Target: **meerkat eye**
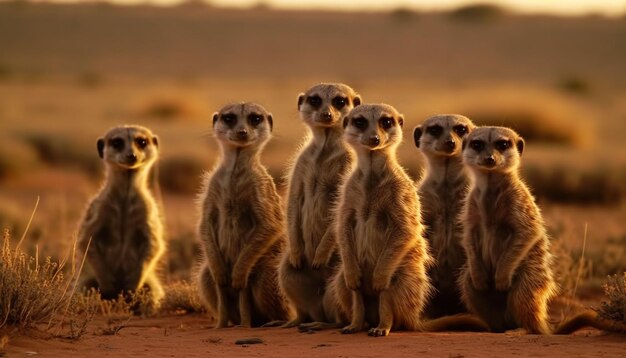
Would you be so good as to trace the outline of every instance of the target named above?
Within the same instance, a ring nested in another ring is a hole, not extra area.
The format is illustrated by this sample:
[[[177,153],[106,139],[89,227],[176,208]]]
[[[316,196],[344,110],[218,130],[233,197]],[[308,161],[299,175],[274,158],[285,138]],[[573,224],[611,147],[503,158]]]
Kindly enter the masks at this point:
[[[136,145],[140,148],[142,149],[146,147],[148,145],[148,141],[144,138],[136,138],[135,141]]]
[[[497,150],[501,151],[501,152],[506,150],[511,147],[511,142],[507,140],[499,140],[495,142],[495,146]]]
[[[477,152],[479,152],[483,150],[484,148],[484,142],[480,140],[472,140],[469,145],[470,145],[471,148]]]
[[[236,121],[236,116],[233,114],[223,114],[221,118],[224,123],[230,126],[231,125],[233,125]]]
[[[438,137],[442,134],[443,130],[443,129],[441,126],[437,125],[434,125],[427,127],[426,132],[427,130],[427,133],[434,137]]]
[[[367,127],[368,123],[368,122],[365,118],[361,117],[360,117],[353,119],[353,121],[352,122],[355,127],[361,130],[363,130]]]
[[[307,98],[307,103],[312,107],[317,108],[321,105],[322,101],[321,97],[315,95]]]
[[[250,114],[248,118],[249,122],[252,126],[256,126],[260,124],[263,120],[263,116],[259,114],[253,113],[254,114]]]
[[[380,124],[382,128],[386,130],[394,126],[394,122],[393,118],[387,117],[381,117],[379,121]]]
[[[115,138],[110,141],[111,146],[115,149],[119,151],[123,149],[124,147],[124,140],[120,138]]]
[[[340,110],[345,107],[348,102],[347,98],[338,96],[333,99],[332,104],[336,109]]]
[[[468,133],[468,129],[466,126],[462,125],[458,125],[453,127],[454,130],[457,134],[458,135],[462,137],[463,136]]]

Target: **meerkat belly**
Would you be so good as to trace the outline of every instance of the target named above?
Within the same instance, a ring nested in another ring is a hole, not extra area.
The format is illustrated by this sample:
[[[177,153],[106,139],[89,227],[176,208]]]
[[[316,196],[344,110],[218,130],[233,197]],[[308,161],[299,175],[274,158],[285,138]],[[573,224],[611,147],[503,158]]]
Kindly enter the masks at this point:
[[[336,183],[331,183],[322,176],[313,173],[306,186],[302,220],[302,233],[304,238],[305,250],[306,256],[311,259],[315,256],[315,252],[319,243],[328,230],[328,226],[330,215],[331,195],[336,186]]]
[[[226,201],[224,212],[221,216],[222,220],[218,232],[218,241],[219,247],[227,264],[232,268],[239,256],[244,246],[251,238],[254,233],[255,219],[249,201],[240,200],[235,198]]]

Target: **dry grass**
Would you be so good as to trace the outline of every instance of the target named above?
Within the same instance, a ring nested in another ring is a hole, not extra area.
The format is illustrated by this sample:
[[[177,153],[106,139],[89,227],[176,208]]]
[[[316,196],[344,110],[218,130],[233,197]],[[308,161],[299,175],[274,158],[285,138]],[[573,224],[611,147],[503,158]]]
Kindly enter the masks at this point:
[[[59,262],[54,261],[48,256],[41,263],[38,255],[32,256],[26,254],[17,247],[11,247],[9,232],[5,230],[2,243],[0,269],[1,278],[0,283],[0,319],[0,328],[7,326],[15,326],[21,328],[29,328],[39,324],[47,324],[49,328],[54,325],[54,320],[65,311],[72,301],[72,293],[70,286],[78,274],[73,267],[69,275],[64,274],[66,260]]]
[[[623,325],[626,325],[626,272],[609,276],[603,286],[607,300],[602,302],[602,304],[598,311],[599,315],[603,318],[615,321]]]
[[[165,297],[162,299],[160,308],[161,312],[168,313],[207,313],[206,309],[200,299],[197,284],[191,284],[184,281],[180,281],[169,285],[167,288]]]

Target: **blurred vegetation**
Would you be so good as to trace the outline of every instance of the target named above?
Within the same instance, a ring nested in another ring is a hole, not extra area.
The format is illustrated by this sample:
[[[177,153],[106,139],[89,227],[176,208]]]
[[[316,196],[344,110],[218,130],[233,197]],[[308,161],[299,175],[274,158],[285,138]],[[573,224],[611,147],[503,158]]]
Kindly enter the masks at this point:
[[[483,4],[478,3],[476,4],[472,4],[460,7],[450,12],[450,17],[455,20],[478,23],[487,22],[502,18],[504,16],[508,13],[505,9],[497,5],[485,3]]]
[[[608,277],[604,285],[604,290],[608,300],[603,302],[601,307],[598,311],[600,316],[603,318],[615,321],[621,323],[622,327],[626,327],[626,272],[613,275]]]

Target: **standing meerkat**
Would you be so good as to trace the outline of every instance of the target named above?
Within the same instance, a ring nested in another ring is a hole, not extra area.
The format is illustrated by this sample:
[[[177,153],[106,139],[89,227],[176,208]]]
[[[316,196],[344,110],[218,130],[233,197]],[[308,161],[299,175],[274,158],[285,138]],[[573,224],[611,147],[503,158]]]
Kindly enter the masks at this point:
[[[332,274],[338,261],[334,232],[332,228],[332,208],[336,201],[341,180],[349,168],[351,160],[348,149],[342,139],[342,121],[350,110],[361,103],[361,98],[352,88],[343,84],[322,83],[314,86],[298,97],[298,108],[300,117],[308,126],[310,133],[289,174],[287,217],[289,243],[288,250],[284,256],[279,269],[281,286],[296,309],[297,317],[282,327],[291,327],[310,321],[327,321],[329,318],[323,308],[323,299],[328,279]]]
[[[200,290],[202,297],[211,310],[218,315],[216,328],[227,327],[229,321],[242,326],[259,326],[270,321],[291,319],[291,312],[286,299],[282,294],[278,284],[277,268],[285,242],[284,221],[281,201],[272,178],[260,161],[261,151],[270,138],[273,125],[272,116],[260,105],[253,103],[238,103],[225,106],[213,115],[213,130],[221,149],[221,158],[211,173],[206,176],[204,188],[200,198],[201,216],[199,231],[206,260],[200,273]]]
[[[462,215],[464,230],[463,244],[467,257],[467,263],[463,268],[459,280],[463,300],[469,309],[481,317],[488,325],[491,331],[500,332],[510,329],[523,328],[533,334],[568,334],[585,327],[592,327],[602,330],[623,332],[626,328],[609,320],[599,318],[594,311],[581,312],[552,329],[548,321],[548,303],[558,292],[551,268],[552,258],[549,241],[542,216],[529,190],[519,175],[520,159],[525,146],[524,139],[511,129],[502,127],[480,127],[471,132],[463,142],[463,162],[471,172],[471,184]]]
[[[341,314],[351,318],[351,323],[342,329],[342,333],[355,333],[365,328],[366,322],[372,327],[367,334],[371,336],[387,336],[392,329],[417,330],[421,328],[421,315],[431,290],[431,285],[427,276],[427,266],[431,261],[426,244],[422,236],[419,199],[413,182],[398,163],[396,156],[397,147],[402,141],[403,116],[392,107],[384,104],[365,104],[353,109],[344,121],[345,132],[344,137],[354,150],[358,159],[342,188],[337,215],[336,233],[342,259],[338,271],[329,286],[329,295],[334,298]]]
[[[532,334],[548,334],[551,330],[548,323],[548,301],[558,292],[550,265],[552,260],[549,241],[542,216],[530,192],[519,176],[520,160],[525,144],[523,139],[511,129],[502,127],[479,127],[468,135],[463,144],[463,161],[471,173],[471,184],[462,215],[464,230],[463,244],[467,257],[467,262],[459,279],[463,299],[469,310],[480,316],[494,333],[522,327]]]
[[[158,263],[165,251],[166,246],[163,236],[163,226],[158,206],[148,187],[148,182],[152,167],[158,157],[158,139],[150,130],[142,126],[128,125],[113,128],[97,141],[98,154],[104,161],[106,173],[105,183],[86,210],[79,229],[78,236],[79,247],[83,252],[87,251],[87,260],[95,275],[94,284],[100,291],[103,298],[114,299],[122,292],[134,291],[145,286],[149,287],[153,301],[157,303],[164,293],[156,272]]]
[[[461,149],[463,138],[476,127],[466,116],[452,114],[432,116],[414,130],[414,143],[426,159],[427,169],[418,186],[418,192],[421,205],[422,221],[425,226],[425,236],[436,263],[429,269],[429,275],[436,291],[426,307],[425,315],[430,318],[465,312],[467,312],[461,300],[457,283],[460,270],[466,260],[464,250],[462,246],[463,228],[459,220],[469,184],[469,176],[462,163]]]

